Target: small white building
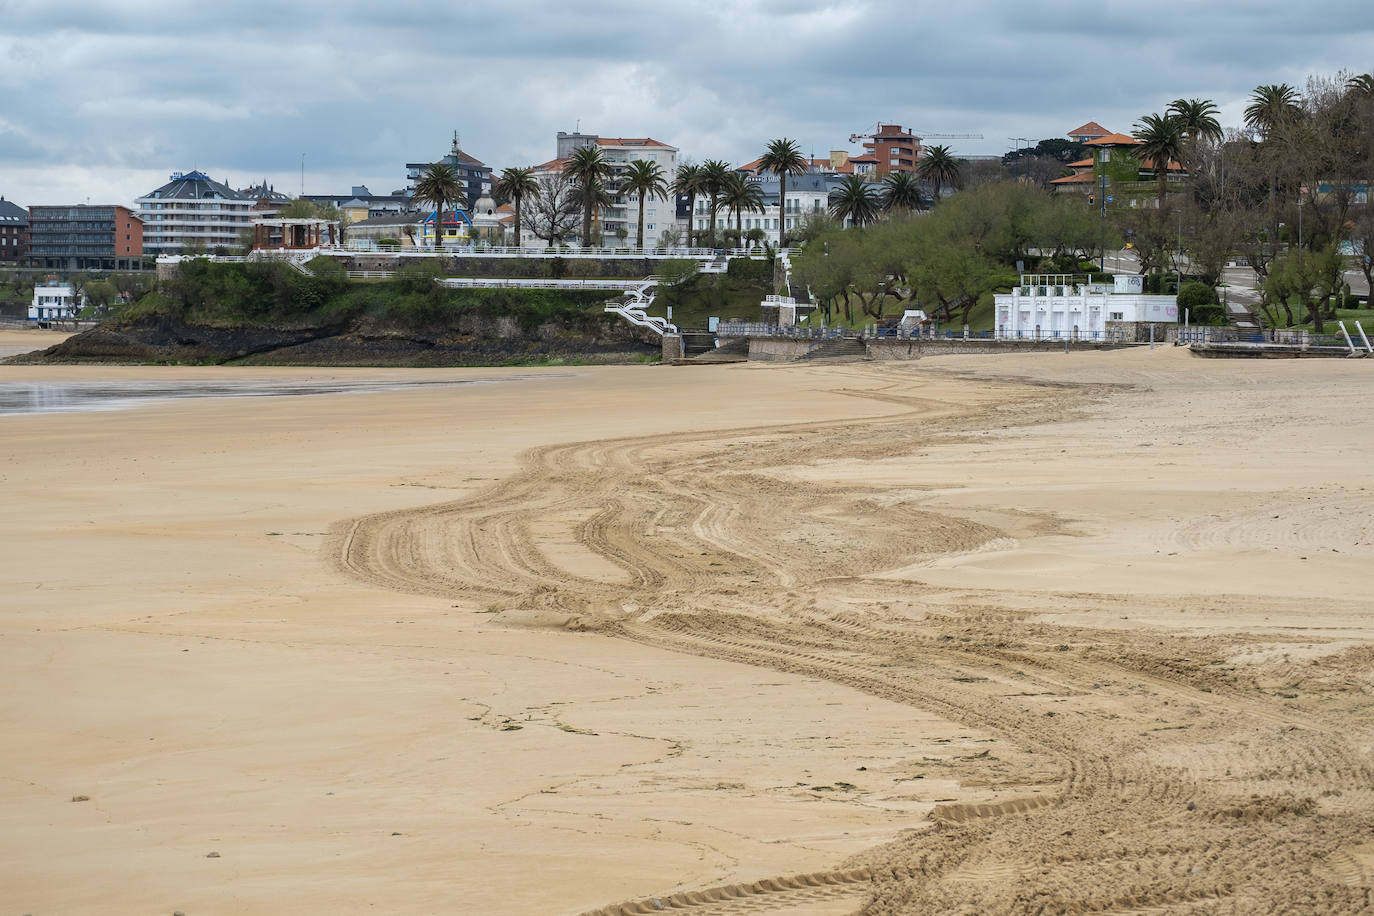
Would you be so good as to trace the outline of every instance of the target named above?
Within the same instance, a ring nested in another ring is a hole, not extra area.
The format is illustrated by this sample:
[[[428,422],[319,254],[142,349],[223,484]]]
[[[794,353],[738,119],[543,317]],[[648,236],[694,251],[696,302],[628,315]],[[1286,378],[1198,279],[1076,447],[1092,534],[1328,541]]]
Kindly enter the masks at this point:
[[[28,319],[32,321],[69,320],[74,318],[82,306],[76,305],[73,287],[69,284],[49,283],[45,285],[36,285],[32,301],[28,311]]]
[[[1071,339],[1102,340],[1120,337],[1135,339],[1135,331],[1140,325],[1177,323],[1178,313],[1175,295],[1143,295],[1143,276],[1117,275],[1110,282],[1075,281],[1071,275],[1021,275],[1019,286],[1009,292],[994,295],[995,331],[997,338],[1022,339]]]

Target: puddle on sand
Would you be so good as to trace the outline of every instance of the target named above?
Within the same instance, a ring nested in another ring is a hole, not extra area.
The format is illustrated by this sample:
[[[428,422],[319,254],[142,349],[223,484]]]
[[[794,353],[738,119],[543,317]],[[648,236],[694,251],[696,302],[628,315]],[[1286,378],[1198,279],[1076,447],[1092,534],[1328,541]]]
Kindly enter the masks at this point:
[[[566,377],[562,375],[530,375],[435,381],[354,381],[332,380],[313,381],[267,380],[237,381],[232,379],[168,381],[88,381],[0,383],[0,416],[35,413],[119,410],[174,399],[201,398],[303,396],[334,394],[364,394],[422,388],[456,386]]]

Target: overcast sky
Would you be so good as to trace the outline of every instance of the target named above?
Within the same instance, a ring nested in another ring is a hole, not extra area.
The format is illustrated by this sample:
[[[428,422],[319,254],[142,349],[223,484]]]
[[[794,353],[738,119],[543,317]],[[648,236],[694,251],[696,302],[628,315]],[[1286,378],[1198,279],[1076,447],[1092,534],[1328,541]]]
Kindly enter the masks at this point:
[[[1091,2],[979,2],[767,0],[516,0],[470,3],[399,0],[0,0],[0,194],[21,204],[127,203],[167,181],[167,173],[198,168],[239,188],[264,177],[292,195],[300,191],[303,153],[306,193],[341,193],[360,183],[381,194],[404,185],[404,163],[439,158],[457,129],[464,150],[497,169],[552,159],[558,130],[653,137],[679,147],[684,158],[747,161],[781,135],[822,157],[882,121],[927,132],[982,133],[984,140],[945,140],[959,153],[1001,154],[1013,145],[1009,137],[1051,138],[1092,119],[1117,132],[1180,96],[1211,98],[1222,108],[1224,125],[1237,125],[1248,94],[1257,84],[1287,81],[1301,88],[1309,74],[1374,71],[1374,17],[1366,0]]]

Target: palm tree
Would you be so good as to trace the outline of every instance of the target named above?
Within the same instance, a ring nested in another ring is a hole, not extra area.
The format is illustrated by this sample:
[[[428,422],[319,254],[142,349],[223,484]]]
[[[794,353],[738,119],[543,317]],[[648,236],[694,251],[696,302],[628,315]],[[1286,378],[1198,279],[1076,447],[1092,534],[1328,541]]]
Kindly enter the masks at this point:
[[[688,199],[688,224],[687,245],[691,247],[693,235],[695,217],[694,208],[696,198],[703,189],[702,172],[700,166],[693,164],[683,164],[678,167],[670,190],[677,195],[685,195]]]
[[[958,161],[954,158],[948,145],[936,145],[928,148],[918,167],[919,177],[932,183],[934,201],[939,202],[942,187],[947,184],[957,188],[962,184],[962,178]]]
[[[1174,116],[1151,114],[1143,117],[1132,135],[1141,142],[1137,149],[1137,154],[1141,161],[1150,160],[1158,182],[1158,201],[1162,204],[1165,195],[1169,162],[1182,158],[1185,141],[1183,122]]]
[[[522,215],[522,204],[527,197],[532,200],[538,198],[540,187],[531,168],[510,167],[503,170],[494,187],[495,194],[512,202],[515,211],[514,238],[515,247],[521,247]]]
[[[635,160],[630,163],[626,172],[622,177],[619,194],[624,195],[638,195],[638,228],[637,245],[641,250],[644,246],[645,207],[646,198],[652,196],[665,198],[669,192],[666,176],[661,166],[657,163],[643,160]]]
[[[893,171],[888,174],[883,183],[882,208],[886,211],[909,211],[919,209],[921,205],[920,187],[915,175],[909,172]]]
[[[763,192],[757,183],[749,180],[740,172],[732,172],[728,177],[722,192],[721,203],[732,211],[735,217],[735,229],[743,238],[742,221],[742,212],[763,212]]]
[[[575,148],[563,168],[563,173],[573,181],[579,190],[578,196],[583,207],[582,243],[585,248],[590,240],[593,210],[605,192],[604,183],[612,177],[612,167],[605,159],[598,145]],[[602,192],[599,197],[594,188]]]
[[[1286,84],[1272,84],[1257,86],[1251,97],[1251,103],[1244,111],[1245,123],[1253,130],[1267,137],[1280,127],[1297,119],[1301,112],[1298,95],[1292,87]]]
[[[770,142],[759,162],[759,167],[778,176],[779,182],[779,247],[786,247],[786,180],[789,175],[799,175],[807,172],[808,164],[795,141],[784,137]]]
[[[1204,139],[1220,141],[1224,135],[1216,115],[1220,112],[1212,101],[1199,99],[1183,99],[1179,98],[1170,104],[1166,113],[1180,121],[1185,134],[1193,141]]]
[[[613,206],[613,197],[602,180],[597,179],[587,184],[574,184],[572,191],[572,196],[577,206],[583,210],[585,231],[582,237],[582,247],[590,247],[594,239],[591,231],[589,214],[601,209],[606,209]]]
[[[1365,98],[1374,97],[1374,74],[1366,73],[1351,77],[1347,80],[1346,89],[1352,95]]]
[[[468,204],[463,190],[463,186],[453,168],[445,163],[440,162],[429,165],[416,181],[412,195],[412,199],[421,204],[432,204],[435,208],[435,248],[442,248],[444,211],[449,205],[456,211],[460,206],[466,208]]]
[[[707,160],[701,167],[701,180],[703,192],[707,194],[709,199],[709,229],[713,246],[715,236],[716,220],[719,198],[731,173],[731,169],[728,163],[720,160]]]
[[[847,220],[860,227],[877,219],[881,204],[879,192],[858,175],[850,175],[844,179],[842,183],[830,193],[830,214],[842,223]]]

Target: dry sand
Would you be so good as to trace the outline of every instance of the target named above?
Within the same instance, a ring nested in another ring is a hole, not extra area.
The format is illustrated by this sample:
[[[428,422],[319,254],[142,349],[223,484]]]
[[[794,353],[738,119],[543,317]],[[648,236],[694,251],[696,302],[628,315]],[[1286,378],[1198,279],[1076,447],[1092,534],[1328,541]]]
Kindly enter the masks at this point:
[[[56,330],[40,329],[35,327],[31,329],[0,329],[0,359],[53,346],[72,336],[73,332]]]
[[[931,359],[918,364],[432,371],[257,371],[0,367],[0,381],[79,378],[524,378],[503,383],[358,395],[170,402],[113,413],[0,417],[5,502],[0,530],[0,668],[5,678],[0,783],[0,898],[19,913],[653,912],[670,901],[693,913],[1365,912],[1374,880],[1373,476],[1369,421],[1374,365],[1358,361],[1208,362],[1164,348],[1111,353]]]

